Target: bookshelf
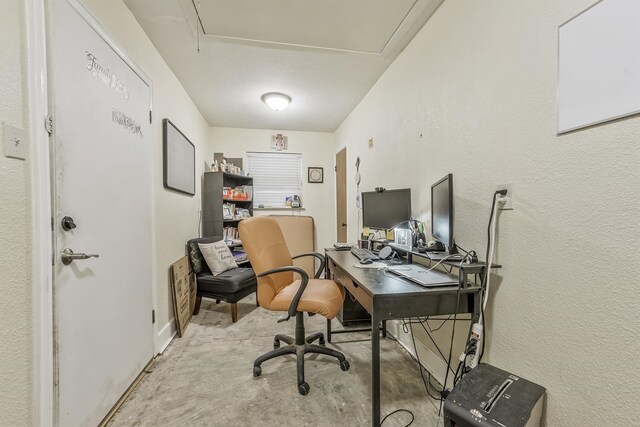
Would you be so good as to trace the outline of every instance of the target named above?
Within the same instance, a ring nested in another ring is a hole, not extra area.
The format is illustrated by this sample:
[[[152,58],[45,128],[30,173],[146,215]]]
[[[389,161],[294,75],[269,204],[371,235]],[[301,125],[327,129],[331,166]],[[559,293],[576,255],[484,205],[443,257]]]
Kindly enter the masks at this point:
[[[203,221],[203,236],[222,236],[226,241],[230,238],[238,239],[237,234],[232,236],[232,231],[237,229],[239,222],[245,217],[253,216],[253,177],[232,174],[225,172],[204,172],[202,209]]]

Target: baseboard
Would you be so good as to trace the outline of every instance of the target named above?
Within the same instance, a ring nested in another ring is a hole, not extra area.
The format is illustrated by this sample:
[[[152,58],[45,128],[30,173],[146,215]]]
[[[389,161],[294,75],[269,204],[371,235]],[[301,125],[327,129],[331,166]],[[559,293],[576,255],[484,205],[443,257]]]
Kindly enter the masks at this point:
[[[410,333],[403,332],[402,327],[402,321],[387,321],[387,330],[407,352],[418,359],[425,370],[429,372],[440,384],[444,384],[447,368],[447,364],[441,357],[426,346],[419,340],[415,338],[415,344],[418,355],[417,357],[414,351],[413,344]],[[453,387],[453,375],[450,374],[447,381],[448,383],[447,389]],[[452,365],[457,365],[458,361],[458,357],[452,357]]]
[[[175,319],[173,318],[168,321],[168,323],[158,332],[157,341],[157,354],[162,354],[171,342],[175,336],[177,332],[175,324]]]

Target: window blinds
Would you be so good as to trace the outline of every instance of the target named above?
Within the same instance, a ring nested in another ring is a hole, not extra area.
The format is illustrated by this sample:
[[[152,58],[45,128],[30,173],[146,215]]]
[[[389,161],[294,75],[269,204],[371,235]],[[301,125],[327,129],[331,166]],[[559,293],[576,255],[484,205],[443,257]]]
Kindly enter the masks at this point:
[[[247,152],[247,169],[250,175],[254,178],[253,185],[254,195],[253,193],[254,208],[280,208],[285,207],[285,201],[287,196],[297,195],[302,197],[301,154],[283,153]]]

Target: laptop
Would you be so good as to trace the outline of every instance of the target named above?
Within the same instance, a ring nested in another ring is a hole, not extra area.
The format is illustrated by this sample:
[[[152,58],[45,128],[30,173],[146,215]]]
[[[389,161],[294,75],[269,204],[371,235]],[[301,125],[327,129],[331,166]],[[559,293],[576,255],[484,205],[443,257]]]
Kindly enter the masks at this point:
[[[387,268],[387,271],[412,281],[422,286],[429,287],[452,286],[458,286],[458,280],[443,272],[435,270],[428,271],[430,270],[424,266],[413,264],[391,266]]]

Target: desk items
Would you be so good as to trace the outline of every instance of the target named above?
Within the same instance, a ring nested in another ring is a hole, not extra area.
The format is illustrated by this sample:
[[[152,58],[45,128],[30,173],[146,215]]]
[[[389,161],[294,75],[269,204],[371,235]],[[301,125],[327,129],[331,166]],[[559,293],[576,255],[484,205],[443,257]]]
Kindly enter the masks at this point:
[[[385,268],[388,266],[387,265],[380,262],[374,262],[370,260],[366,260],[369,262],[362,262],[365,260],[361,260],[361,261],[353,263],[353,267],[363,269],[380,269]]]
[[[380,258],[379,256],[370,250],[357,247],[352,247],[351,249],[351,253],[356,256],[359,260],[367,259],[372,260],[379,260]]]
[[[353,246],[353,245],[345,243],[335,243],[334,246],[335,250],[341,251],[342,250],[350,250]]]
[[[388,267],[387,271],[412,281],[422,286],[430,287],[445,286],[458,286],[458,281],[449,274],[439,271],[430,269],[420,265],[414,264],[404,264],[406,265],[392,266]]]

